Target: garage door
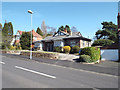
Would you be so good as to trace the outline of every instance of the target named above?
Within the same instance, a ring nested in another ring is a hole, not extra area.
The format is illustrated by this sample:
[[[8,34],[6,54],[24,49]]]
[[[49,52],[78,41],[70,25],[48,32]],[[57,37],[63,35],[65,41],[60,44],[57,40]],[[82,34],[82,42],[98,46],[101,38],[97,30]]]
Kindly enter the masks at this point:
[[[105,49],[101,50],[101,60],[107,60],[118,61],[118,49]]]

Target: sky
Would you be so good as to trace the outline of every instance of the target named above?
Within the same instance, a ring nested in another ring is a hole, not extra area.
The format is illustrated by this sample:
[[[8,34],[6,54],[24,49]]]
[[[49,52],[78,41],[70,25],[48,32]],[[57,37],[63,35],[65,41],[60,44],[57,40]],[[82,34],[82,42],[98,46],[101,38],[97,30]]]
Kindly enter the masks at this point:
[[[118,3],[116,2],[3,2],[2,5],[2,25],[4,25],[6,19],[7,22],[12,22],[14,31],[14,34],[16,34],[17,30],[26,31],[30,31],[31,29],[31,17],[27,10],[31,10],[33,11],[32,20],[32,29],[37,30],[37,26],[41,28],[42,21],[44,20],[46,25],[52,27],[56,28],[57,31],[62,24],[63,26],[68,25],[72,28],[72,26],[75,26],[80,33],[85,37],[88,37],[92,39],[95,35],[95,33],[98,29],[102,29],[101,23],[104,21],[108,21],[108,22],[112,21],[115,24],[117,24],[118,7]]]

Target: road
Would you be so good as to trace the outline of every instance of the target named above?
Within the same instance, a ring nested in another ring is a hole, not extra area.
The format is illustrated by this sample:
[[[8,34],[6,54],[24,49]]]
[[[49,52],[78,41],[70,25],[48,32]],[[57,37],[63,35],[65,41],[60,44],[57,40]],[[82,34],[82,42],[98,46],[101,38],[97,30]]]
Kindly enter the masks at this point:
[[[113,75],[98,73],[94,73],[96,72],[82,70],[72,69],[73,68],[59,66],[45,63],[34,61],[28,59],[18,58],[7,56],[2,55],[2,61],[0,61],[0,63],[2,66],[2,87],[5,88],[118,88],[118,77]]]

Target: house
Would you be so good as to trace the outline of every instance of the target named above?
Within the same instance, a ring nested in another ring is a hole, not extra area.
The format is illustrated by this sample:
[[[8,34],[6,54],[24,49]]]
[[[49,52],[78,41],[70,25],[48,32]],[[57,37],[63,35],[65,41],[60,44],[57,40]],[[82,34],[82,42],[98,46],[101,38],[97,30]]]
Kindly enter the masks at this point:
[[[22,31],[18,30],[16,34],[16,36],[15,34],[11,43],[11,45],[14,45],[20,42],[20,38],[22,34],[24,31]],[[35,32],[35,30],[32,30],[33,38],[33,42],[40,40],[42,40],[42,36]],[[29,31],[30,33],[32,32],[30,31]]]
[[[44,51],[53,51],[54,49],[54,47],[63,47],[69,45],[67,46],[71,46],[71,47],[76,45],[80,47],[80,48],[89,47],[91,46],[91,39],[83,37],[81,33],[79,32],[73,32],[70,30],[69,34],[66,29],[63,31],[59,31],[53,35],[51,36],[49,36],[47,37],[42,40],[41,39],[42,45],[44,47],[42,47]]]
[[[34,46],[34,49],[40,50],[44,50],[42,48],[43,46],[41,40],[37,41],[35,41],[33,42]]]

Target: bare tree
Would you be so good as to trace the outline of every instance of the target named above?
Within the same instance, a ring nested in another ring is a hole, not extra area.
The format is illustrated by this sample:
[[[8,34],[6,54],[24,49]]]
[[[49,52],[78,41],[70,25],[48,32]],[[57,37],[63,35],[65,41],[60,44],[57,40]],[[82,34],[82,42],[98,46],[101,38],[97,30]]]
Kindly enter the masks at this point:
[[[47,34],[47,28],[45,24],[45,21],[43,21],[41,25],[41,28],[44,36],[45,35]]]
[[[54,35],[53,34],[56,32],[56,28],[54,27],[47,26],[47,29],[51,30],[47,33]]]
[[[74,32],[78,32],[77,28],[74,26],[72,26],[71,31]]]

